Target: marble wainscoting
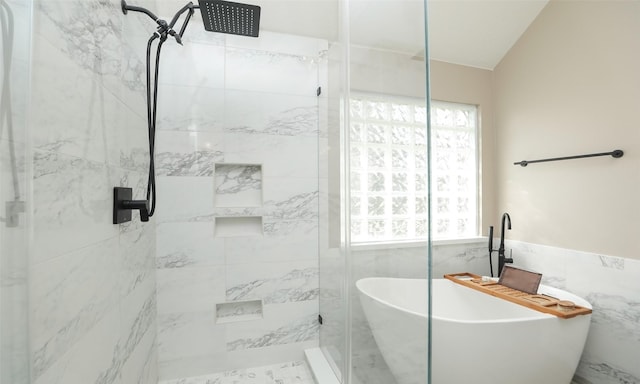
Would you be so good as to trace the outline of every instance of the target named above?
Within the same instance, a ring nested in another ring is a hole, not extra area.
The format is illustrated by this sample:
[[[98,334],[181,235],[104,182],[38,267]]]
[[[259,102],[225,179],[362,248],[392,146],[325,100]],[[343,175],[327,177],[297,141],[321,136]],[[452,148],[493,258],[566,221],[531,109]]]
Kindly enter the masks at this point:
[[[261,39],[249,39],[233,36],[215,37],[198,32],[201,27],[197,22],[190,26],[194,33],[184,47],[169,49],[161,72],[157,149],[158,157],[157,256],[160,376],[162,380],[189,377],[302,359],[304,349],[318,345],[318,265],[319,191],[318,173],[319,115],[317,92],[321,59],[327,42],[261,31]]]
[[[475,239],[458,241],[436,241],[432,247],[432,278],[436,279],[443,278],[444,274],[463,272],[468,272],[480,275],[490,275],[489,261],[488,256],[488,240],[484,237]]]
[[[513,249],[514,265],[544,274],[542,283],[567,290],[584,298],[592,304],[593,308],[591,327],[582,358],[577,371],[575,381],[582,384],[636,384],[640,383],[640,301],[640,261],[610,256],[516,241],[508,241],[507,246]]]
[[[146,132],[144,85],[144,53],[149,32],[149,19],[122,15],[119,0],[36,0],[34,4],[31,118],[32,127],[33,237],[30,262],[29,289],[31,361],[33,384],[133,383],[148,384],[157,382],[155,246],[156,229],[153,223],[141,223],[136,213],[132,222],[120,225],[112,225],[112,192],[115,185],[133,187],[135,198],[143,198],[146,187],[148,159]]]

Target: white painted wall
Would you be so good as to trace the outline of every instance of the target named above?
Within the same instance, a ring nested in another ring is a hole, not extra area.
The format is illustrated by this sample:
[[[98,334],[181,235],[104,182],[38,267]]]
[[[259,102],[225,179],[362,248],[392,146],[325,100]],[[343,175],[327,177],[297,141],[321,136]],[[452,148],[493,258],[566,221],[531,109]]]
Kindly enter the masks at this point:
[[[513,229],[508,236],[517,240],[636,259],[640,258],[640,242],[637,237],[640,226],[640,131],[637,114],[640,96],[640,3],[636,1],[624,2],[595,1],[583,2],[552,1],[494,71],[494,81],[496,138],[497,199],[499,212],[508,211],[513,219]],[[528,165],[525,169],[511,164],[517,161],[609,151],[621,148],[626,153],[620,160],[607,157]]]
[[[545,283],[571,291],[590,300],[594,309],[590,333],[577,374],[582,382],[603,384],[640,381],[637,322],[640,290],[637,277],[640,246],[637,235],[640,228],[640,156],[640,130],[636,113],[640,100],[640,2],[578,1],[551,1],[494,71],[493,87],[495,98],[497,214],[508,210],[513,220],[513,228],[507,235],[516,265],[542,273]],[[622,148],[626,154],[620,159],[605,157],[536,164],[524,168],[511,164],[517,161],[609,151]]]

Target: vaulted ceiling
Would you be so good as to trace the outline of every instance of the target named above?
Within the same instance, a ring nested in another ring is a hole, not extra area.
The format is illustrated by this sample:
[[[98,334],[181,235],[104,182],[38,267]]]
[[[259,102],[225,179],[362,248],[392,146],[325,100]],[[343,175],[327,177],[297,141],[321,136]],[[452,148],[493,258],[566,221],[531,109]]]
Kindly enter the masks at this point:
[[[487,69],[493,69],[545,6],[548,0],[430,0],[428,4],[429,48],[431,58],[438,60]],[[419,56],[424,55],[424,2],[420,0],[350,0],[349,13],[351,41],[359,45],[414,54]],[[340,5],[337,0],[246,0],[249,3],[262,6],[261,29],[336,40],[338,36]],[[186,2],[179,0],[157,0],[158,14],[171,15]]]

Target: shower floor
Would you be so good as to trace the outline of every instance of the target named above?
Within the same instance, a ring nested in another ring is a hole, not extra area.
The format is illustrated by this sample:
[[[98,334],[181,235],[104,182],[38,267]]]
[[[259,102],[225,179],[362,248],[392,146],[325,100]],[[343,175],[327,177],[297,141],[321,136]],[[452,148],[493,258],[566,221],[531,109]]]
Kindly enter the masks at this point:
[[[160,384],[314,384],[311,372],[305,361],[290,362],[253,368],[241,369],[190,378],[175,379],[158,382]]]

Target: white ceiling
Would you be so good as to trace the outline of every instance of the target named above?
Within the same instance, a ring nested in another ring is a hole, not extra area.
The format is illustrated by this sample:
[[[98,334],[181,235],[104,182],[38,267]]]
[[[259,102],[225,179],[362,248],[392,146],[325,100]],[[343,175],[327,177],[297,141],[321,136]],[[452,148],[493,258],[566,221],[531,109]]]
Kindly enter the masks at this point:
[[[493,69],[500,61],[545,6],[549,0],[500,0],[496,1],[476,0],[437,0],[429,3],[429,52],[432,59],[489,69]]]
[[[544,7],[549,0],[428,0],[429,45],[430,57],[437,60],[488,69],[494,68]],[[349,9],[351,41],[356,44],[375,48],[398,51],[418,55],[424,55],[424,0],[351,0]],[[234,0],[262,6],[260,29],[337,40],[339,25],[339,5],[337,0]],[[157,0],[158,14],[171,15],[185,4],[185,0]]]

